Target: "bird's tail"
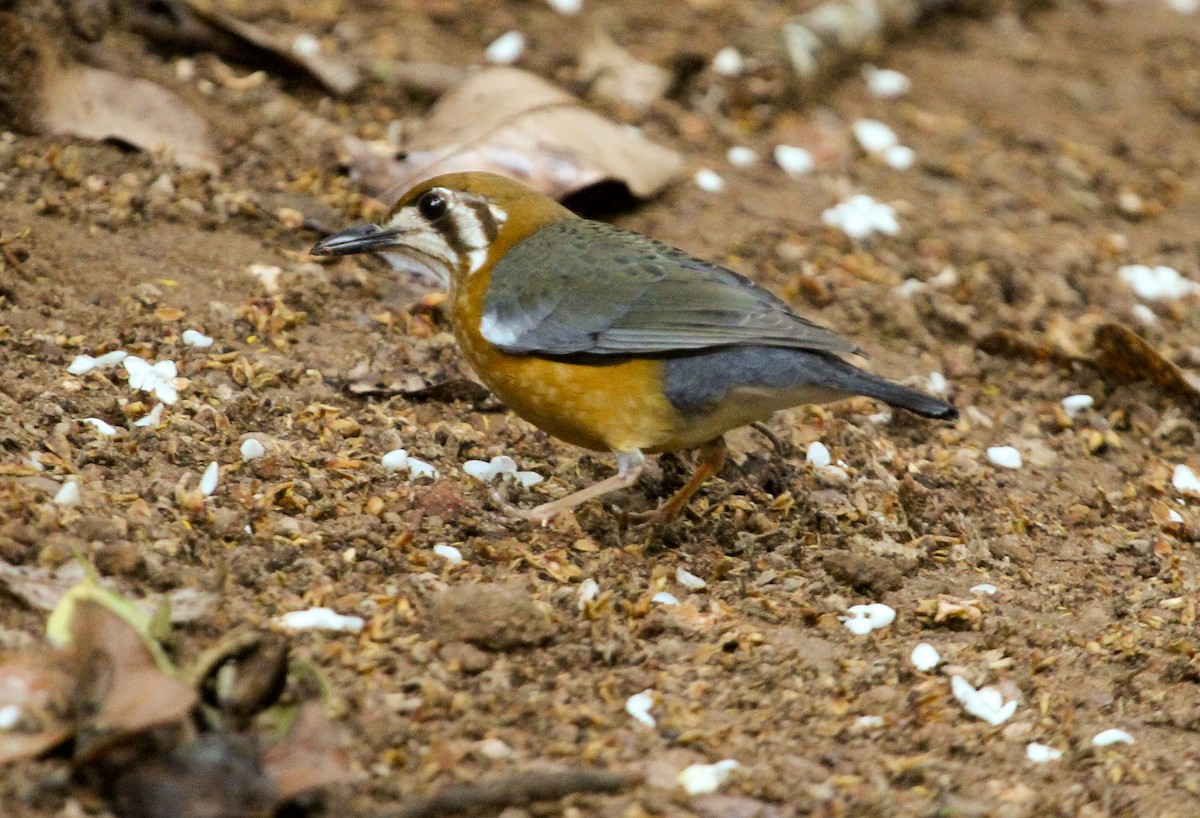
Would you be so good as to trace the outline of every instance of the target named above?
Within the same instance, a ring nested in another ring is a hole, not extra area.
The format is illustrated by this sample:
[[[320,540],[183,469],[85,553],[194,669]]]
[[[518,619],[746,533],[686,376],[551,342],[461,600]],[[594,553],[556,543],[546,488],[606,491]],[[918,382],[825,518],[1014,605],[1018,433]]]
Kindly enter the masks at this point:
[[[852,394],[874,398],[896,407],[927,417],[945,420],[955,420],[958,416],[958,410],[950,403],[858,368],[836,356],[817,352],[809,352],[805,363],[806,377],[812,383]]]

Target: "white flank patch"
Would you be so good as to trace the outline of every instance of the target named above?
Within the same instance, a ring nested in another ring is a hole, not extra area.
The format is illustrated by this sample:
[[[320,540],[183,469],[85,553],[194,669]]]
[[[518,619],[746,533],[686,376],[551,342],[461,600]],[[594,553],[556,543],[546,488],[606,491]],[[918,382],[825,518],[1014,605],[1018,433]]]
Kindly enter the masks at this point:
[[[117,433],[117,429],[102,419],[94,417],[83,418],[83,422],[92,425],[98,433],[104,436],[113,436]]]
[[[961,676],[953,676],[951,680],[952,693],[968,713],[986,721],[993,726],[997,726],[1009,720],[1016,711],[1017,702],[1013,700],[1005,703],[999,690],[992,687],[975,688]]]
[[[1119,743],[1132,745],[1136,742],[1130,734],[1123,730],[1113,728],[1105,730],[1093,737],[1092,744],[1099,747],[1108,746]]]
[[[1073,418],[1080,412],[1090,408],[1094,405],[1094,397],[1084,394],[1077,394],[1064,397],[1061,402],[1063,409],[1067,416]]]
[[[1186,465],[1180,464],[1175,466],[1172,477],[1172,484],[1174,488],[1182,493],[1192,495],[1200,495],[1200,480],[1194,472]]]
[[[325,630],[356,633],[361,632],[365,624],[364,620],[360,617],[340,614],[327,607],[316,607],[308,609],[286,613],[279,618],[280,625],[291,630]]]
[[[727,781],[732,772],[741,765],[733,759],[727,759],[711,764],[697,764],[691,765],[680,772],[677,779],[680,785],[688,795],[697,795],[714,793]]]
[[[185,345],[196,348],[207,348],[212,346],[214,342],[213,338],[193,329],[187,329],[181,335],[181,340]]]
[[[848,199],[822,212],[822,223],[839,229],[849,237],[856,240],[866,239],[876,233],[895,235],[899,233],[900,228],[894,208],[889,205],[877,202],[871,197],[865,194],[856,194]]]
[[[1034,742],[1027,745],[1026,752],[1026,757],[1030,762],[1037,763],[1045,763],[1062,759],[1063,752],[1048,745]]]
[[[815,441],[808,446],[806,453],[806,462],[812,465],[816,468],[822,468],[831,465],[831,455],[827,447],[819,441]]]
[[[526,40],[523,34],[517,31],[509,31],[496,39],[485,49],[485,57],[488,62],[498,65],[510,65],[517,61],[525,49]]]
[[[451,564],[458,564],[463,563],[464,559],[459,549],[453,546],[446,544],[436,544],[432,549],[435,554],[444,559]]]
[[[51,501],[58,505],[69,507],[79,505],[81,498],[79,487],[75,480],[64,482]]]
[[[1118,268],[1118,277],[1130,286],[1138,297],[1147,300],[1177,300],[1192,294],[1200,293],[1200,284],[1184,277],[1176,269],[1163,265],[1152,267],[1145,265],[1129,265]]]
[[[509,323],[500,322],[493,313],[485,313],[481,318],[479,330],[483,338],[493,344],[501,347],[510,346],[517,341],[521,333],[518,328]]]
[[[871,65],[865,65],[862,70],[862,74],[867,84],[868,90],[875,97],[888,99],[900,97],[909,92],[911,88],[911,80],[901,72],[890,69],[881,69]]]
[[[910,661],[917,670],[924,672],[932,670],[937,667],[941,660],[939,652],[929,643],[921,642],[913,650],[910,656]]]
[[[218,485],[219,477],[219,466],[217,462],[213,460],[206,468],[201,477],[199,487],[202,494],[207,497],[212,495],[215,491]]]
[[[261,458],[265,455],[265,448],[261,442],[253,438],[248,438],[240,444],[239,451],[244,462],[249,462]]]
[[[646,689],[640,693],[630,696],[625,703],[625,711],[635,719],[648,727],[655,727],[657,723],[655,718],[650,714],[650,710],[653,706],[655,697],[653,689]]]
[[[886,627],[894,622],[896,615],[895,609],[881,603],[874,603],[870,604],[852,606],[846,611],[847,615],[840,618],[848,630],[857,635],[864,635],[874,630]]]
[[[987,448],[986,454],[989,461],[995,465],[1003,468],[1012,469],[1020,469],[1023,463],[1021,454],[1016,448],[1009,446],[1001,446]]]

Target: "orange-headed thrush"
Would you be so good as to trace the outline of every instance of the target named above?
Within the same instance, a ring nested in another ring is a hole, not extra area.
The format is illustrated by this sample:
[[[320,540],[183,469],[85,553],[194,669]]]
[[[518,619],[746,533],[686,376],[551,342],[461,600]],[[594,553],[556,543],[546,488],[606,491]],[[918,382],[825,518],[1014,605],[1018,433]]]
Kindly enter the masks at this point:
[[[700,447],[702,456],[693,478],[654,514],[659,521],[674,516],[707,478],[718,471],[725,458],[724,432],[789,407],[864,395],[924,416],[950,420],[958,415],[952,404],[862,370],[840,357],[859,351],[852,342],[796,314],[787,303],[738,274],[647,237],[606,224],[578,217],[554,200],[495,174],[475,172],[443,175],[418,184],[398,201],[381,225],[359,225],[326,237],[311,253],[336,255],[373,251],[436,276],[449,286],[448,306],[458,344],[480,378],[518,415],[562,440],[590,449],[615,452],[619,473],[572,494],[519,513],[542,521],[600,495],[633,485],[642,470],[645,454]]]

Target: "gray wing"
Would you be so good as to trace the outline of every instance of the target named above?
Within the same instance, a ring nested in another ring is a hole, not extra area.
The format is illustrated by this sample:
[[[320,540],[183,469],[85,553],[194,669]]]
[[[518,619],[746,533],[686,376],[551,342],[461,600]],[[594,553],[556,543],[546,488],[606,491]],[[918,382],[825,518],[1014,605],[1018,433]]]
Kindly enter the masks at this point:
[[[739,275],[647,237],[598,222],[570,219],[551,224],[511,248],[494,268],[485,299],[481,329],[485,338],[508,353],[555,355],[588,354],[614,355],[659,353],[727,346],[760,345],[846,353],[858,351],[852,342],[795,314],[785,302]]]

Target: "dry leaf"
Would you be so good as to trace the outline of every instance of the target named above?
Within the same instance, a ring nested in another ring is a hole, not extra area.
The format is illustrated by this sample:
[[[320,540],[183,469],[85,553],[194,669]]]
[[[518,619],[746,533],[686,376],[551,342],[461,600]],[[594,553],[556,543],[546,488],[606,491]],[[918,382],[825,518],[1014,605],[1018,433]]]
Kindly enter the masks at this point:
[[[267,776],[273,781],[279,798],[286,801],[311,790],[340,783],[349,783],[359,779],[351,765],[350,756],[344,746],[342,732],[326,716],[322,704],[309,701],[302,706],[293,725],[283,740],[268,749],[263,755],[263,762]]]
[[[206,122],[173,93],[152,82],[71,62],[50,33],[33,23],[9,14],[0,16],[0,53],[6,54],[7,79],[0,89],[0,123],[29,132],[103,140],[115,140],[145,151],[164,152],[180,165],[217,172],[216,152],[210,140]]]
[[[1105,323],[1096,329],[1094,342],[1098,351],[1094,364],[1101,374],[1124,382],[1149,381],[1164,391],[1182,398],[1194,408],[1200,408],[1200,386],[1196,382],[1196,377],[1184,372],[1176,365],[1162,356],[1153,346],[1126,326],[1115,323]]]
[[[1050,361],[1060,365],[1069,365],[1074,361],[1071,357],[1043,342],[1023,336],[1011,330],[1001,329],[989,333],[979,340],[977,345],[980,350],[990,354],[1013,358],[1021,358],[1037,361]]]
[[[54,609],[71,588],[78,584],[86,578],[86,570],[80,562],[72,561],[53,569],[31,566],[15,566],[0,560],[0,587],[35,609],[50,611]]]
[[[683,167],[679,153],[651,142],[633,130],[585,109],[575,97],[532,74],[514,68],[492,68],[478,72],[440,99],[400,160],[395,158],[395,148],[348,137],[344,144],[349,165],[367,190],[390,202],[416,182],[444,173],[462,171],[492,171],[515,179],[557,199],[603,181],[621,181],[635,196],[646,197],[662,189]]]
[[[60,654],[48,655],[20,655],[0,666],[0,711],[11,712],[8,708],[17,708],[17,721],[10,728],[0,729],[0,765],[36,757],[68,739],[75,729],[70,719],[68,703],[75,683],[68,664]]]
[[[672,82],[671,73],[661,67],[637,60],[603,31],[598,29],[593,32],[580,57],[579,73],[584,82],[589,83],[591,95],[600,100],[628,107],[637,112],[643,111],[666,94]]]
[[[315,80],[331,93],[343,95],[355,89],[361,80],[355,67],[342,60],[312,52],[299,37],[290,42],[270,34],[259,27],[222,13],[204,0],[139,0],[130,4],[129,17],[132,28],[150,39],[176,47],[212,51],[236,60],[262,65],[265,69],[287,74],[298,70]]]

